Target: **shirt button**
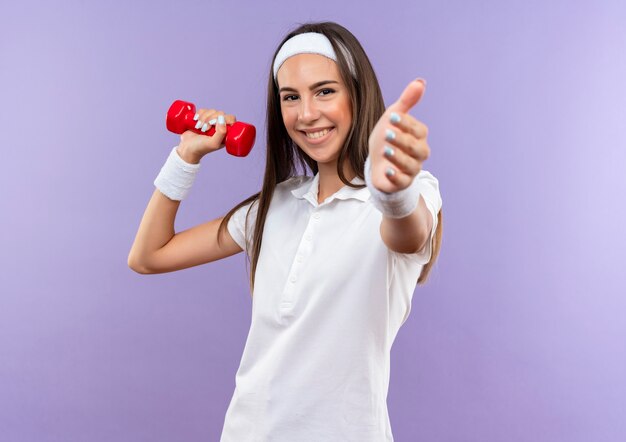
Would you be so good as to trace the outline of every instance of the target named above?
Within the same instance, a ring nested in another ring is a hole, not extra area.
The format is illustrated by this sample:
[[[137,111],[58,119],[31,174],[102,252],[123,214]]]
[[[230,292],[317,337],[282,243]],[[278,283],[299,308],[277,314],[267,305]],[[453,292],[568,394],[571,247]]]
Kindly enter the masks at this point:
[[[311,241],[312,237],[312,236],[311,234],[307,234],[306,236],[306,240],[309,241]]]
[[[296,282],[296,279],[298,279],[294,276],[293,275],[290,279],[290,280],[292,283]]]
[[[319,219],[320,218],[320,214],[318,213],[316,213],[313,215],[315,219]]]
[[[303,261],[302,257],[299,256],[297,259],[297,262],[301,263]]]

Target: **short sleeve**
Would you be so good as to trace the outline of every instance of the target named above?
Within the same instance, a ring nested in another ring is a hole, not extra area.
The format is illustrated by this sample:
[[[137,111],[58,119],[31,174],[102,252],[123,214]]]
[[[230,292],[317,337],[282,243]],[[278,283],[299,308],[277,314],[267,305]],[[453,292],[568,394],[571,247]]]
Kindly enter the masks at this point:
[[[429,238],[422,250],[412,254],[404,254],[398,253],[397,256],[415,261],[421,265],[425,265],[430,261],[432,254],[432,246],[438,224],[438,214],[442,207],[442,200],[439,188],[438,180],[429,172],[422,169],[415,179],[417,179],[421,197],[423,198],[430,213],[433,219],[433,223]]]
[[[234,241],[247,253],[250,248],[251,248],[258,205],[258,199],[246,204],[236,210],[228,221],[227,228]],[[252,207],[246,223],[246,216],[251,206]]]

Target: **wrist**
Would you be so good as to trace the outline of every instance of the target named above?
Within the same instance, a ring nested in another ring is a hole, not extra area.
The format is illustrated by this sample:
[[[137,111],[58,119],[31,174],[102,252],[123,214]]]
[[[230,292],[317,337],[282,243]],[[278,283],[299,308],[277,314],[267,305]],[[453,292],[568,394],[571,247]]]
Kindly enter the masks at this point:
[[[176,151],[178,155],[181,159],[187,163],[192,164],[199,164],[202,157],[197,155],[192,154],[183,144],[179,144],[181,145],[177,146]]]
[[[371,160],[369,155],[365,162],[364,173],[367,188],[370,190],[371,200],[374,206],[386,216],[390,218],[403,218],[411,214],[416,208],[418,204],[420,195],[419,184],[417,178],[414,179],[410,186],[404,189],[391,193],[384,192],[378,189],[373,185],[371,175]]]
[[[166,161],[153,184],[166,196],[170,199],[179,201],[185,198],[189,192],[192,186],[201,164],[196,164],[190,163],[184,160],[177,151],[177,147],[173,147]]]

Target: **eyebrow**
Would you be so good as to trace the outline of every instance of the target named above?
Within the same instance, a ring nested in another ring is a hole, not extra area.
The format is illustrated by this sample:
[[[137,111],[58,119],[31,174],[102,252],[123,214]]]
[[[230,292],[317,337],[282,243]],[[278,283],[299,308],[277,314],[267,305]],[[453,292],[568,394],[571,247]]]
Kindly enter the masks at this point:
[[[339,84],[339,82],[331,80],[325,80],[312,84],[309,88],[311,91],[321,86],[334,83]],[[289,87],[283,87],[279,89],[279,93],[286,91],[297,92],[297,90],[293,88]]]

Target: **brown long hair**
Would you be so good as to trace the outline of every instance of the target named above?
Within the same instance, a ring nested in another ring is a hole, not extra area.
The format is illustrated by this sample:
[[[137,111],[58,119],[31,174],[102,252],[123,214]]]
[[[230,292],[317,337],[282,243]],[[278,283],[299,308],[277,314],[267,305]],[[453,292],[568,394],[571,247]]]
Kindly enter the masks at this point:
[[[272,66],[275,58],[282,45],[290,38],[301,33],[312,32],[324,34],[330,41],[337,56],[337,62],[340,74],[350,97],[353,123],[339,154],[337,165],[338,176],[345,185],[356,188],[362,188],[366,185],[355,185],[349,182],[344,175],[344,162],[348,161],[352,169],[360,179],[364,179],[364,164],[369,152],[368,139],[375,125],[386,109],[378,81],[373,68],[362,46],[353,34],[339,24],[332,22],[304,23],[286,35],[275,51],[272,61],[268,78],[267,113],[266,163],[262,189],[239,203],[226,214],[218,228],[218,242],[233,214],[241,207],[251,202],[258,205],[252,245],[248,258],[251,263],[250,284],[251,297],[254,291],[254,280],[263,237],[264,226],[273,193],[278,184],[298,174],[297,165],[307,174],[307,167],[315,175],[318,171],[318,164],[298,147],[289,136],[283,123],[277,84],[274,80]],[[416,284],[424,284],[439,253],[442,234],[442,215],[440,210],[438,217],[438,224],[434,239],[431,260],[424,266]],[[351,74],[349,62],[345,57],[340,45],[347,49],[354,62],[355,76]],[[246,227],[248,223],[249,209],[246,216]]]

